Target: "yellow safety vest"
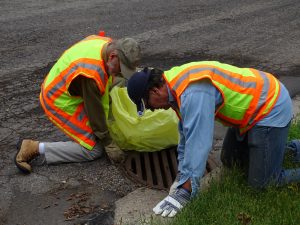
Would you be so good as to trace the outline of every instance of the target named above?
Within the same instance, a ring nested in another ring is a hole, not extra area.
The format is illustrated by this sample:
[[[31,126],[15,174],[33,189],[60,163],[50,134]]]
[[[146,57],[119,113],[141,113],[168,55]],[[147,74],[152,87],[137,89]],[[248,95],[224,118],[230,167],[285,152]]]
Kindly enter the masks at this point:
[[[280,88],[279,81],[271,74],[254,69],[248,68],[240,68],[215,61],[201,61],[199,62],[194,62],[183,65],[164,72],[164,77],[168,84],[180,107],[180,96],[190,83],[206,78],[211,80],[212,84],[220,91],[223,101],[222,105],[218,107],[215,114],[216,118],[226,125],[238,126],[242,134],[248,130],[271,111],[276,102],[280,92]]]
[[[105,67],[101,52],[105,44],[111,41],[111,38],[101,37],[96,35],[92,35],[74,45],[63,53],[63,54],[52,68],[43,83],[41,88],[40,99],[41,104],[45,112],[51,121],[65,133],[78,143],[91,151],[95,144],[95,137],[89,123],[89,120],[84,110],[83,98],[69,95],[68,89],[72,81],[79,75],[94,79],[102,95],[102,103],[107,117],[109,109],[109,87],[113,79],[105,72]]]

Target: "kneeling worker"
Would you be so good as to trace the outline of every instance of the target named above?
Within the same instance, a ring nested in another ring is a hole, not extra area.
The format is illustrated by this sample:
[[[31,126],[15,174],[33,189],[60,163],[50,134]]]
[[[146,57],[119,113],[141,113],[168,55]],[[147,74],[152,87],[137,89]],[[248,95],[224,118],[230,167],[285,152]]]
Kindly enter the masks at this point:
[[[288,92],[284,85],[269,73],[250,68],[240,68],[214,61],[201,61],[189,63],[166,71],[145,68],[141,71],[136,73],[129,79],[127,88],[129,97],[137,106],[138,111],[141,116],[145,109],[164,109],[173,108],[180,119],[179,123],[180,141],[178,145],[178,170],[180,175],[177,189],[164,199],[153,209],[156,214],[172,217],[198,192],[200,180],[204,173],[207,158],[213,144],[214,119],[216,118],[229,128],[223,143],[221,159],[225,166],[231,167],[235,164],[245,168],[249,185],[258,188],[263,188],[271,184],[281,185],[300,180],[300,169],[283,169],[282,165],[289,128],[292,117],[292,103]]]
[[[32,170],[30,161],[40,155],[44,155],[47,164],[70,162],[77,162],[90,161],[100,157],[105,149],[109,157],[117,161],[122,160],[122,152],[119,148],[112,140],[108,131],[106,120],[108,116],[109,106],[109,89],[112,83],[113,77],[120,75],[127,78],[133,74],[140,59],[140,48],[137,42],[131,38],[126,38],[118,40],[96,35],[92,35],[77,43],[67,50],[63,54],[52,68],[43,83],[41,88],[40,99],[41,104],[46,114],[52,122],[66,134],[73,139],[73,141],[63,142],[40,142],[32,140],[23,140],[17,153],[15,159],[15,163],[20,170],[25,173],[30,173]]]

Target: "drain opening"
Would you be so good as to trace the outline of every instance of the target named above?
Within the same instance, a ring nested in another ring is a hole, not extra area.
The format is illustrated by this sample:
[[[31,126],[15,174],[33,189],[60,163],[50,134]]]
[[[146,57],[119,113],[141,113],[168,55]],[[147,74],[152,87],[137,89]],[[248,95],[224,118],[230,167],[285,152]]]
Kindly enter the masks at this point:
[[[125,173],[125,175],[135,182],[146,186],[152,188],[167,190],[169,189],[176,177],[177,173],[177,146],[171,148],[156,152],[127,152],[127,158],[121,167]],[[205,175],[211,171],[215,168],[221,165],[218,155],[210,154],[207,161]]]

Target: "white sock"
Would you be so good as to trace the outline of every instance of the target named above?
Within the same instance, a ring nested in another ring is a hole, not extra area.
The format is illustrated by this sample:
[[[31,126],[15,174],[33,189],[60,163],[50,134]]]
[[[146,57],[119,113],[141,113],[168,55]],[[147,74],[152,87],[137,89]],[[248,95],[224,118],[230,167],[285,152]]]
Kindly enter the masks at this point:
[[[39,143],[39,153],[40,155],[44,155],[45,153],[45,148],[44,143]]]

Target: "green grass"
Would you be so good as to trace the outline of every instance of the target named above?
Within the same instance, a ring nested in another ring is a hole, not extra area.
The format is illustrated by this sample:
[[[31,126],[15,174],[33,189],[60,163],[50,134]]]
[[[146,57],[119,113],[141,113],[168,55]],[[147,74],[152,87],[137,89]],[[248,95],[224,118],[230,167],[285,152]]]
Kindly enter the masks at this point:
[[[213,183],[209,190],[201,193],[186,206],[175,218],[168,222],[159,224],[178,225],[239,225],[300,225],[300,183],[279,188],[273,187],[261,191],[255,190],[247,185],[245,178],[239,170],[234,169],[232,170],[226,170],[224,175],[219,183]],[[300,134],[300,123],[299,120],[292,124],[290,129],[289,140],[299,138]],[[291,166],[291,162],[285,162],[285,165]]]
[[[294,120],[293,121],[290,128],[289,133],[289,140],[295,139],[299,139],[300,137],[300,115],[298,115],[298,117]]]
[[[232,170],[230,171],[226,171],[224,176],[220,183],[214,183],[208,191],[199,194],[187,207],[168,224],[171,225],[194,225],[198,224],[209,225],[238,225],[242,224],[279,225],[279,224],[286,225],[300,225],[300,186],[296,185],[297,184],[282,188],[272,188],[262,191],[257,191],[247,186],[245,179],[238,170]]]

